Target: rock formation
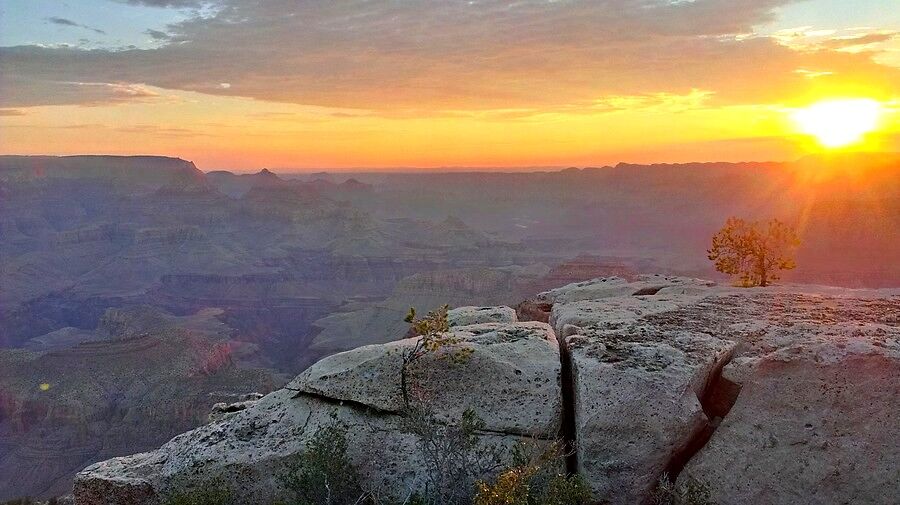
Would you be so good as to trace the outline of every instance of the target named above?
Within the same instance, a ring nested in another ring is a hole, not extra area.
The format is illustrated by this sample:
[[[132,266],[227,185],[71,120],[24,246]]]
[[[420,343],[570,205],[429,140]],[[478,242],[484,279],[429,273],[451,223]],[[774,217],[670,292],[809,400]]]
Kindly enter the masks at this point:
[[[433,401],[439,422],[451,423],[470,407],[484,420],[484,441],[506,448],[526,437],[543,441],[560,437],[574,449],[567,466],[584,477],[599,501],[616,504],[648,503],[662,475],[683,484],[694,479],[707,487],[717,503],[897,503],[900,498],[896,463],[900,458],[895,406],[900,399],[900,302],[897,290],[862,291],[804,286],[741,290],[687,277],[641,276],[632,282],[617,278],[595,279],[542,293],[532,303],[534,307],[552,306],[549,323],[517,321],[512,309],[464,307],[451,312],[455,344],[413,364],[418,394]],[[349,426],[349,450],[367,488],[379,490],[382,496],[405,496],[423,486],[422,464],[415,450],[415,437],[402,428],[403,402],[400,386],[401,355],[414,338],[359,348],[322,359],[279,391],[223,411],[212,423],[176,437],[156,451],[106,461],[88,467],[76,477],[75,496],[77,505],[155,503],[174,490],[190,489],[212,479],[228,479],[243,503],[269,503],[278,491],[278,475],[288,458],[301,452],[314,431],[334,415]],[[468,349],[468,359],[458,361],[444,355]]]
[[[207,482],[225,480],[235,485],[233,491],[239,503],[271,504],[287,460],[301,451],[317,429],[335,418],[351,427],[348,434],[350,456],[358,468],[365,487],[385,497],[402,498],[423,489],[426,469],[416,448],[417,437],[404,429],[399,375],[402,350],[414,344],[413,338],[388,344],[367,346],[324,358],[277,392],[241,405],[224,418],[175,438],[156,451],[101,462],[86,469],[76,477],[75,497],[78,504],[156,504],[168,493]],[[558,433],[562,414],[558,344],[553,331],[545,323],[520,323],[485,323],[455,328],[452,334],[461,341],[455,348],[432,354],[415,363],[413,371],[417,393],[428,399],[438,422],[455,423],[469,407],[484,421],[481,443],[507,451],[519,440],[554,440]],[[446,353],[469,348],[466,360],[448,360]]]
[[[845,503],[857,500],[867,503],[895,503],[898,497],[896,462],[900,452],[896,430],[884,427],[897,425],[892,407],[900,398],[900,300],[896,292],[840,290],[796,285],[769,289],[732,289],[701,280],[642,275],[635,284],[616,278],[577,283],[542,294],[538,300],[553,304],[551,322],[565,341],[574,396],[578,467],[600,498],[616,504],[644,502],[662,472],[685,483],[690,477],[706,484],[717,503]]]

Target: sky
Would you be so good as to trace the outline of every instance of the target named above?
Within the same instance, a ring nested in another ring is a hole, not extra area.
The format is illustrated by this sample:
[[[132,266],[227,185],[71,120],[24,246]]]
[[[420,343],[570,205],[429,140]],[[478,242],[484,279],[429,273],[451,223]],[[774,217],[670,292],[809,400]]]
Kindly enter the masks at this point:
[[[255,170],[263,167],[302,170],[378,168],[599,166],[623,161],[640,163],[793,159],[825,148],[792,122],[792,112],[823,100],[867,98],[882,104],[877,127],[855,149],[900,151],[900,1],[896,0],[354,0],[3,0],[0,4],[0,154],[160,154],[190,159],[203,169]]]

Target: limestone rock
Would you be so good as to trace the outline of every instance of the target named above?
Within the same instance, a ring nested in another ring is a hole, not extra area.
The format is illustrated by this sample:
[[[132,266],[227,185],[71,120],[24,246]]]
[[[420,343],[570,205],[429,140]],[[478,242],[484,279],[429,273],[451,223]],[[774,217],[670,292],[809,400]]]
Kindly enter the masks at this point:
[[[714,282],[706,280],[675,276],[651,275],[639,275],[637,281],[632,282],[620,277],[604,277],[571,284],[539,294],[538,299],[552,303],[570,303],[585,300],[596,300],[614,297],[655,295],[656,294],[697,293],[708,292],[708,288],[715,286]]]
[[[741,385],[739,398],[707,445],[690,461],[683,474],[707,483],[715,500],[723,505],[746,503],[856,503],[889,504],[900,503],[900,436],[900,421],[895,408],[900,402],[900,332],[894,315],[900,313],[900,298],[876,299],[846,299],[784,294],[770,299],[745,299],[731,317],[756,321],[753,325],[735,321],[729,324],[731,331],[751,331],[745,339],[746,352],[723,370],[723,377]]]
[[[485,421],[488,430],[550,438],[557,436],[562,411],[559,376],[560,368],[558,344],[553,330],[546,323],[527,322],[515,324],[487,323],[452,328],[451,334],[460,343],[423,357],[410,366],[412,388],[428,397],[438,408],[437,416],[449,421],[458,418],[469,405]],[[366,346],[324,358],[297,377],[286,388],[296,391],[359,404],[384,412],[399,412],[403,407],[400,373],[403,350],[414,346],[415,338],[381,345]],[[459,362],[450,358],[465,349],[468,354]]]
[[[524,438],[553,439],[560,433],[575,446],[574,461],[600,502],[614,504],[647,503],[662,473],[706,483],[717,503],[900,503],[897,465],[900,455],[895,407],[900,399],[900,297],[895,290],[859,291],[807,286],[776,286],[765,289],[741,289],[680,277],[642,276],[632,283],[616,278],[572,284],[543,294],[533,304],[542,313],[551,306],[549,322],[494,322],[455,326],[449,332],[456,342],[414,362],[408,370],[414,399],[429,399],[439,423],[453,423],[470,407],[485,422],[482,443],[505,450]],[[392,499],[423,488],[426,476],[415,436],[405,430],[400,375],[403,352],[415,344],[414,338],[350,350],[321,360],[282,389],[259,400],[218,408],[229,413],[212,423],[174,438],[157,450],[92,465],[79,474],[74,491],[77,505],[159,505],[162,496],[220,480],[234,484],[238,501],[251,505],[269,503],[276,495],[286,462],[302,452],[317,429],[336,419],[348,427],[349,454],[366,487]]]
[[[363,487],[389,498],[401,499],[413,491],[424,491],[427,467],[416,446],[419,438],[405,430],[400,401],[399,378],[400,352],[415,342],[410,339],[389,344],[368,346],[325,358],[281,390],[253,402],[217,421],[180,435],[153,452],[109,460],[88,467],[76,476],[75,493],[77,505],[160,505],[166,496],[217,482],[228,482],[235,500],[252,505],[270,503],[275,499],[288,461],[302,452],[317,429],[336,420],[348,427],[348,454],[360,474]],[[486,424],[479,443],[508,456],[513,445],[533,437],[555,440],[561,420],[560,362],[555,334],[546,323],[531,322],[514,324],[488,323],[455,328],[453,333],[460,343],[417,361],[413,374],[415,390],[434,407],[438,422],[457,422],[464,411],[471,408]],[[464,360],[450,360],[447,353],[470,348]]]
[[[547,298],[555,301],[550,322],[566,339],[574,389],[579,469],[601,498],[614,503],[642,502],[662,471],[677,473],[688,459],[680,481],[693,477],[709,486],[717,503],[897,503],[900,452],[893,406],[900,400],[900,299],[895,290],[860,291],[812,286],[777,286],[769,288],[738,289],[692,279],[643,277],[633,284],[616,279],[596,280],[555,289]],[[730,360],[718,376],[717,369]]]
[[[506,306],[494,307],[485,307],[465,306],[455,308],[448,311],[448,322],[451,327],[462,326],[484,323],[513,323],[517,322],[516,310]]]
[[[676,309],[695,297],[633,295],[641,290],[648,291],[646,282],[628,283],[614,277],[607,281],[597,280],[556,289],[551,298],[556,300],[550,321],[566,339],[573,383],[578,468],[601,501],[617,504],[640,503],[647,500],[660,475],[666,472],[670,464],[707,426],[709,422],[700,400],[710,379],[734,352],[735,344],[704,332],[688,330],[660,331],[648,317]],[[653,285],[654,294],[666,286],[661,282]]]
[[[354,405],[340,405],[321,399],[282,389],[265,397],[254,405],[223,420],[206,425],[176,437],[156,451],[114,459],[90,466],[76,476],[74,493],[77,505],[162,505],[165,497],[225,482],[236,503],[252,505],[270,504],[275,500],[289,460],[301,453],[319,428],[335,421],[347,426],[348,455],[359,473],[364,488],[385,497],[401,499],[412,491],[425,489],[426,467],[416,446],[417,437],[405,431],[400,416],[379,414]],[[499,433],[484,433],[481,438],[482,446],[494,448],[506,453],[523,438]]]
[[[255,392],[250,394],[244,395],[246,397],[240,401],[231,403],[221,402],[214,404],[209,415],[209,421],[217,421],[225,418],[235,413],[242,411],[256,403],[256,402],[264,396]]]

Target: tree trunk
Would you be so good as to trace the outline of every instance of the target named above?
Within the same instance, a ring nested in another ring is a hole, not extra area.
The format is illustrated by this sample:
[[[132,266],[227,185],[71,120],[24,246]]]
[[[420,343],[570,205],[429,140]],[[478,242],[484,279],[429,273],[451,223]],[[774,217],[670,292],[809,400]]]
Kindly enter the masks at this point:
[[[767,287],[768,283],[767,274],[766,260],[766,256],[764,252],[760,255],[758,267],[759,283],[759,287]]]
[[[410,406],[409,395],[407,387],[407,369],[408,363],[404,362],[401,367],[401,391],[405,409],[408,411]]]

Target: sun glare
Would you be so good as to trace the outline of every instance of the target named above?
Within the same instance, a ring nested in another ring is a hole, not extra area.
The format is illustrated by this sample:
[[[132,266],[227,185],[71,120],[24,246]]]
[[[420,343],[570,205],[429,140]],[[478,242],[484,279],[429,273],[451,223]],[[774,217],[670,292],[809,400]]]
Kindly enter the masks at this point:
[[[811,105],[805,108],[795,111],[791,116],[800,131],[813,136],[823,145],[830,148],[838,148],[857,143],[862,140],[864,135],[876,129],[882,110],[881,104],[877,101],[870,99],[846,99],[822,101]]]

